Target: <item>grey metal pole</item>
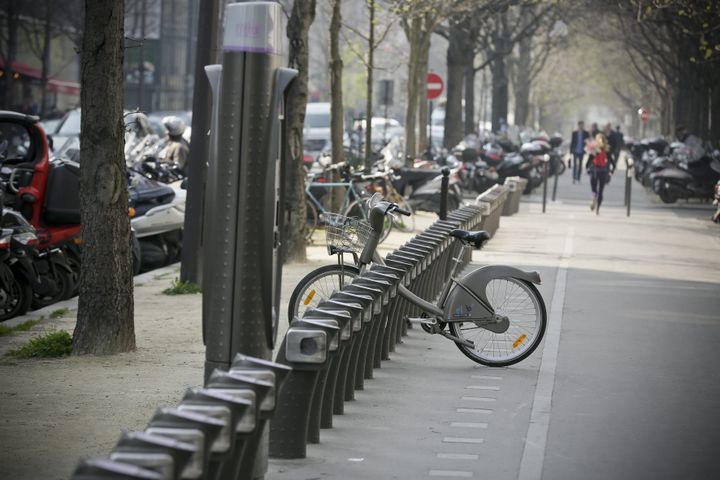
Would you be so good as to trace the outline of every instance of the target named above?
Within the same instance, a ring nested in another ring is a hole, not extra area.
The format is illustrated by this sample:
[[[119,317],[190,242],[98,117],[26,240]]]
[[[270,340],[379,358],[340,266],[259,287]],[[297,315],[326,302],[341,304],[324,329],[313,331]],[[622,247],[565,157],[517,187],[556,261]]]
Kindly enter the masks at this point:
[[[631,165],[626,168],[626,199],[627,211],[626,216],[629,217],[631,212],[631,203],[632,181],[632,176],[630,170],[633,166]]]
[[[198,29],[194,87],[193,92],[191,145],[186,174],[188,181],[183,240],[182,259],[180,277],[182,281],[190,281],[202,286],[202,243],[202,235],[204,212],[205,186],[209,144],[208,133],[212,109],[210,90],[205,74],[205,66],[216,62],[217,50],[217,32],[219,17],[219,0],[200,0],[200,7],[198,11]]]
[[[553,188],[552,195],[552,199],[553,203],[556,199],[556,197],[558,182],[559,173],[560,169],[559,166],[556,166],[555,170]],[[560,161],[563,162],[562,158]]]
[[[439,215],[441,220],[446,220],[447,218],[448,199],[449,185],[449,177],[450,171],[446,166],[442,170],[441,192],[440,205],[440,210]]]
[[[542,212],[544,213],[546,212],[547,194],[547,188],[548,166],[549,161],[545,160],[544,159],[543,166],[543,197]]]

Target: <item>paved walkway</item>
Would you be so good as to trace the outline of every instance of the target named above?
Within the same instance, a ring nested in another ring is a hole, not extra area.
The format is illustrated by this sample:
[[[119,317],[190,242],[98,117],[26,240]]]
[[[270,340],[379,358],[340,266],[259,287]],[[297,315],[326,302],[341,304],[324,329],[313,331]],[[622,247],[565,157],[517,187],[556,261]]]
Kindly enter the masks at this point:
[[[568,174],[561,178],[557,199],[543,216],[537,193],[525,201],[518,215],[503,219],[497,236],[473,260],[479,264],[505,263],[540,271],[543,281],[540,290],[549,309],[550,325],[544,346],[522,363],[511,368],[491,369],[472,364],[449,342],[414,329],[396,351],[334,422],[335,429],[321,431],[321,445],[310,445],[308,458],[300,461],[271,461],[268,479],[397,479],[448,478],[531,479],[720,478],[720,466],[713,460],[720,437],[720,376],[717,372],[720,338],[720,243],[717,227],[708,221],[709,205],[679,205],[668,207],[655,202],[635,184],[632,216],[628,219],[622,206],[622,184],[617,177],[608,187],[606,204],[598,217],[589,210],[588,184],[572,185]],[[66,478],[80,455],[105,456],[123,429],[141,429],[157,406],[176,403],[185,387],[199,383],[205,357],[200,336],[200,296],[169,297],[159,294],[177,274],[175,267],[145,275],[136,281],[137,352],[110,357],[89,357],[42,361],[0,360],[0,470],[4,479]],[[32,333],[0,337],[0,353],[47,328],[73,328],[73,303],[66,318],[49,320],[50,308]],[[310,263],[285,268],[283,299],[287,299],[295,281],[324,259],[323,248],[313,248]],[[406,238],[401,235],[390,238],[390,246],[399,245]]]

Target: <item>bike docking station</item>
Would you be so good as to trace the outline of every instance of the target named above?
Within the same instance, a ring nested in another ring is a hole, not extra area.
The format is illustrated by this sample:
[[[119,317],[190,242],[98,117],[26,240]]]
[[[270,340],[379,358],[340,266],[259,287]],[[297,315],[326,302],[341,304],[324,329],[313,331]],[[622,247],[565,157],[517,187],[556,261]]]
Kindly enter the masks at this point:
[[[528,180],[518,176],[513,177],[507,177],[504,182],[504,186],[507,187],[509,193],[503,207],[502,216],[510,216],[519,212],[519,206],[524,191],[527,186]]]
[[[212,132],[210,141],[203,232],[203,338],[206,348],[204,387],[189,388],[177,406],[158,409],[143,432],[124,432],[107,459],[81,459],[71,479],[184,479],[247,480],[264,478],[267,471],[268,423],[278,408],[289,401],[282,388],[285,382],[298,382],[304,361],[332,356],[327,351],[337,344],[336,327],[325,321],[306,321],[293,329],[287,357],[281,364],[271,361],[279,312],[281,265],[277,255],[280,242],[281,169],[286,153],[284,118],[286,90],[298,71],[282,67],[285,38],[285,17],[280,4],[273,2],[246,2],[226,5],[222,65],[206,66],[213,94]]]
[[[505,203],[510,192],[508,187],[504,185],[495,185],[476,197],[476,203],[482,208],[483,222],[479,227],[488,232],[492,238],[500,227],[500,218],[503,213]]]

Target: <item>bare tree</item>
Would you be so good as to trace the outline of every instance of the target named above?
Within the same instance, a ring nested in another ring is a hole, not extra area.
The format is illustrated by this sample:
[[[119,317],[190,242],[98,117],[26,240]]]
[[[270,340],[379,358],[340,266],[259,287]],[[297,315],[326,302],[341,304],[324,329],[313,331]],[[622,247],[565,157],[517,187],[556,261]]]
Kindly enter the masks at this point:
[[[315,16],[316,0],[295,0],[293,4],[292,12],[287,27],[287,36],[290,42],[289,65],[300,72],[289,88],[287,111],[289,143],[289,155],[284,174],[285,197],[283,231],[283,261],[306,261],[305,236],[306,211],[304,185],[303,150],[303,131],[306,107],[308,99],[308,33]]]
[[[111,354],[135,349],[133,306],[132,262],[129,219],[127,211],[127,183],[123,150],[124,135],[123,116],[123,0],[86,0],[85,22],[81,61],[81,103],[82,109],[81,132],[81,167],[80,192],[83,248],[80,281],[80,291],[77,322],[73,337],[73,354]]]
[[[13,109],[17,100],[14,97],[14,92],[12,87],[13,77],[13,73],[12,66],[16,58],[17,53],[19,16],[17,0],[3,0],[0,4],[4,13],[4,17],[0,31],[0,58],[3,62],[3,75],[0,81],[0,105],[7,109]]]

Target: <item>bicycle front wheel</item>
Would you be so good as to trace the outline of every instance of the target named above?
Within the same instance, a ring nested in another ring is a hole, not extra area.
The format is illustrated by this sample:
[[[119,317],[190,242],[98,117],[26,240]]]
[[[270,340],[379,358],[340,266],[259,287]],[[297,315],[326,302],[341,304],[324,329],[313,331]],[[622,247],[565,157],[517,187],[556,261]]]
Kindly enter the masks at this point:
[[[359,275],[359,269],[353,265],[343,265],[335,264],[321,267],[311,272],[302,279],[295,288],[292,293],[288,307],[288,320],[291,321],[295,317],[301,318],[308,309],[315,308],[321,302],[329,298],[333,292],[338,290],[349,283]]]
[[[347,217],[356,218],[360,218],[364,220],[368,220],[368,213],[365,201],[356,200],[349,205],[344,214]],[[393,226],[393,222],[390,217],[386,215],[385,218],[383,231],[378,242],[380,243],[384,242],[388,237]]]
[[[492,367],[500,367],[515,364],[528,357],[539,345],[546,329],[547,317],[545,306],[541,295],[532,283],[512,277],[493,278],[486,286],[486,297],[497,315],[506,316],[509,320],[509,327],[505,332],[495,333],[480,326],[475,322],[453,322],[449,324],[451,333],[459,338],[473,342],[474,348],[456,342],[459,349],[469,358],[478,363]]]

